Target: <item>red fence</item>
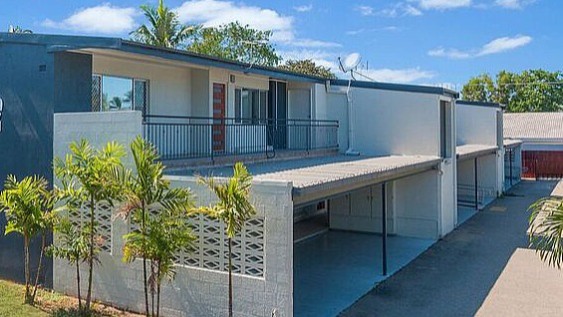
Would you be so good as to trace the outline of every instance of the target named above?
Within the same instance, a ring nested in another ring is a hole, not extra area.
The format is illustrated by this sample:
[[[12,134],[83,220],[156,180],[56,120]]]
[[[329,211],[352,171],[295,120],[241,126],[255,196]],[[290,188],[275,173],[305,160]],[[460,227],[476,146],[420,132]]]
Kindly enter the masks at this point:
[[[563,151],[522,151],[522,177],[527,178],[563,178]]]

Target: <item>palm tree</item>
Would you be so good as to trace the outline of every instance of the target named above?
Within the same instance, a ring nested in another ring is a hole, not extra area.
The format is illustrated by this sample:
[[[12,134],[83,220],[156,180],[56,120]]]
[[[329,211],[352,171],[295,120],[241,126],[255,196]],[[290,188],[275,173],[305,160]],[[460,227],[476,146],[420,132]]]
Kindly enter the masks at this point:
[[[218,199],[218,203],[213,206],[200,208],[202,212],[222,221],[226,227],[225,229],[228,240],[228,263],[229,285],[229,317],[233,316],[232,262],[232,241],[242,229],[247,220],[248,220],[256,214],[256,209],[250,201],[250,193],[252,182],[252,178],[247,169],[241,162],[237,162],[233,169],[233,176],[225,182],[219,182],[212,178],[199,178],[200,182],[208,186],[210,190],[214,192]]]
[[[144,24],[130,34],[133,40],[147,44],[168,48],[180,48],[188,38],[195,34],[197,27],[183,25],[179,22],[177,14],[164,5],[164,1],[160,0],[157,7],[146,5],[140,7],[149,22],[148,26]]]
[[[48,182],[43,178],[37,176],[26,177],[19,182],[14,175],[9,175],[5,183],[5,188],[0,194],[0,211],[5,212],[7,221],[5,235],[14,232],[19,233],[23,236],[24,242],[24,265],[25,287],[25,303],[34,304],[36,294],[41,270],[43,257],[46,246],[46,234],[50,227],[50,215],[54,208],[57,199],[56,192],[48,190]],[[32,293],[31,289],[30,256],[29,251],[29,247],[31,239],[41,232],[42,240],[40,255]]]
[[[61,182],[66,205],[68,209],[77,211],[83,208],[88,208],[88,224],[82,228],[88,237],[88,254],[87,259],[88,271],[88,286],[84,311],[89,312],[91,307],[93,276],[93,267],[101,247],[94,241],[97,236],[98,225],[95,219],[95,212],[100,203],[105,202],[111,204],[122,195],[123,187],[118,176],[123,167],[121,159],[126,154],[122,146],[115,142],[110,142],[100,149],[94,149],[87,140],[83,139],[79,142],[74,142],[69,145],[70,153],[63,159],[55,157],[54,168],[55,175]]]
[[[75,266],[77,287],[78,305],[78,311],[81,315],[84,311],[82,305],[80,268],[80,264],[87,261],[89,256],[88,236],[81,226],[75,226],[66,215],[66,217],[56,216],[55,219],[54,230],[58,235],[57,244],[51,245],[48,249],[48,255],[63,259]]]
[[[132,223],[139,227],[131,233],[125,236],[124,261],[130,262],[137,258],[141,258],[143,263],[143,275],[146,316],[149,316],[149,285],[153,300],[152,313],[154,317],[154,290],[156,290],[157,298],[156,313],[158,317],[160,302],[160,284],[164,276],[171,276],[174,254],[180,250],[189,247],[193,239],[190,229],[187,225],[187,216],[194,208],[192,196],[189,190],[183,188],[171,189],[169,181],[164,178],[164,165],[159,161],[159,156],[155,147],[139,136],[130,144],[135,166],[136,175],[124,175],[125,193],[125,203],[120,214],[124,217],[132,217]],[[151,261],[151,277],[147,278],[147,259]],[[158,214],[151,214],[150,209],[159,209]]]
[[[530,247],[534,248],[539,255],[541,260],[548,263],[551,266],[561,269],[563,262],[563,198],[559,197],[547,197],[539,200],[529,207],[531,213],[528,232],[529,236],[529,243]]]
[[[8,29],[8,33],[28,34],[32,34],[33,32],[32,30],[28,29],[23,29],[22,27],[18,26],[16,26],[10,25]]]

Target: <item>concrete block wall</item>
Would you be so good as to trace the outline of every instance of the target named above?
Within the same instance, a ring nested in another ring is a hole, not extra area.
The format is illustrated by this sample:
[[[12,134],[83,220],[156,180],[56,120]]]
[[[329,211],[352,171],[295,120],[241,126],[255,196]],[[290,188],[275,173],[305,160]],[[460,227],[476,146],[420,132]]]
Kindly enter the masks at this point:
[[[252,195],[259,217],[264,218],[264,273],[262,277],[255,277],[239,274],[234,274],[234,304],[235,316],[270,317],[275,311],[275,317],[293,317],[293,205],[291,196],[292,184],[288,182],[270,182],[254,181]],[[227,315],[228,299],[228,276],[226,272],[182,265],[176,265],[176,280],[163,283],[161,302],[163,316],[223,316]],[[111,225],[111,253],[103,251],[100,255],[101,264],[94,268],[94,284],[93,295],[96,300],[135,311],[142,311],[144,307],[142,277],[142,261],[136,261],[128,265],[122,262],[123,235],[129,231],[130,224],[116,218]],[[69,143],[80,138],[88,138],[94,146],[101,146],[112,139],[126,145],[140,132],[141,116],[138,112],[117,112],[113,113],[67,114],[56,115],[54,148],[56,155],[63,156],[67,151]],[[75,268],[64,261],[56,259],[54,263],[54,289],[69,294],[76,295]],[[198,205],[208,205],[215,201],[213,194],[206,188],[198,184],[194,177],[170,176],[173,187],[189,187],[194,192]],[[81,271],[85,288],[86,267],[82,266]]]

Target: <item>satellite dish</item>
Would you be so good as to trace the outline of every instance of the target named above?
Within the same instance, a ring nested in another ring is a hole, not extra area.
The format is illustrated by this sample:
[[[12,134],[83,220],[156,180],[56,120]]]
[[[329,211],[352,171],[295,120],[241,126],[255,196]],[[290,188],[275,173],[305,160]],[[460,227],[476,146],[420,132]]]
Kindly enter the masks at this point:
[[[341,70],[346,73],[347,72],[352,71],[357,68],[361,61],[361,55],[358,53],[352,53],[347,56],[343,61],[339,58],[339,65]]]

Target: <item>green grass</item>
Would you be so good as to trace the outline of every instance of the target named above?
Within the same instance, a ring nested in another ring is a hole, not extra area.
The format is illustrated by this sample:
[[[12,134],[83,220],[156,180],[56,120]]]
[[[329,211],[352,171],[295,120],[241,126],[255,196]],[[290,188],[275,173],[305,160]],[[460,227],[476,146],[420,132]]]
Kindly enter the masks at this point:
[[[45,317],[49,316],[54,317],[84,317],[84,314],[81,315],[77,310],[77,299],[53,291],[42,289],[38,289],[35,307],[23,304],[24,294],[24,286],[16,283],[0,280],[0,317]],[[141,316],[97,303],[93,303],[93,311],[89,316],[96,317],[136,317]]]
[[[49,316],[49,314],[43,311],[38,308],[23,304],[23,300],[24,290],[23,286],[6,281],[0,280],[0,317],[42,317]]]

